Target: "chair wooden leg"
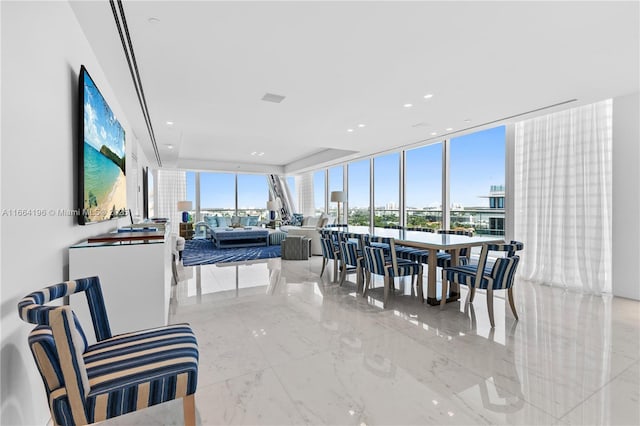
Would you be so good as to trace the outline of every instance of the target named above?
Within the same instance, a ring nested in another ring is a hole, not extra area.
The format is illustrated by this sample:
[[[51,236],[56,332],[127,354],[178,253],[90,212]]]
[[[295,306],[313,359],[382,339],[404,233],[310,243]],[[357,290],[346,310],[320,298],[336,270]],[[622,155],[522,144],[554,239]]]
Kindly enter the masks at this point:
[[[365,280],[363,292],[362,294],[363,298],[367,296],[366,295],[370,287],[371,283],[371,275],[369,271],[365,271],[364,273],[365,277]]]
[[[442,273],[441,294],[441,299],[440,304],[441,310],[446,304],[447,299],[448,281],[446,277],[446,272],[443,268]]]
[[[469,299],[469,303],[472,303],[474,299],[475,295],[475,287],[470,287]]]
[[[421,269],[418,276],[417,283],[417,290],[418,296],[422,304],[423,302],[424,304],[423,285],[423,273],[422,269]]]
[[[320,275],[321,278],[323,274],[327,263],[327,259],[324,257],[323,256],[322,263],[322,267]]]
[[[357,293],[363,292],[362,286],[363,282],[362,274],[362,270],[359,264],[356,267],[356,275],[357,289]]]
[[[390,290],[390,277],[387,275],[385,275],[384,280],[384,293],[383,308],[386,308],[388,298]]]
[[[338,262],[335,258],[333,261],[333,282],[337,282],[338,280]]]
[[[346,278],[347,270],[346,265],[343,265],[343,266],[341,269],[339,285],[342,286]]]
[[[183,402],[184,424],[186,426],[195,426],[196,422],[195,401],[195,394],[191,394],[183,397]]]
[[[486,296],[487,300],[487,305],[489,316],[491,327],[494,328],[495,326],[494,318],[493,305],[493,289],[489,288],[487,288],[487,292]]]
[[[510,306],[513,314],[516,320],[519,320],[516,310],[514,302],[513,295],[512,287],[511,287],[509,288],[508,289],[508,297]]]

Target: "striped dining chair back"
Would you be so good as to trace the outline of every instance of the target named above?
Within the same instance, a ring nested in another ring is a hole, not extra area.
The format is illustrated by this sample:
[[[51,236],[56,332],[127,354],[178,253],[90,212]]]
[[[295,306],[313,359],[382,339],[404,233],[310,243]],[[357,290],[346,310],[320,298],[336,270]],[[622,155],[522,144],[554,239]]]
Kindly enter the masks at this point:
[[[442,297],[446,301],[447,288],[449,282],[460,284],[469,287],[468,303],[472,303],[477,289],[487,290],[487,304],[491,326],[495,327],[493,311],[493,290],[507,290],[509,302],[514,318],[518,320],[512,291],[515,275],[520,258],[516,253],[524,248],[524,244],[515,240],[509,243],[499,244],[487,244],[483,245],[477,265],[452,266],[443,270]],[[502,252],[504,256],[496,258],[492,265],[487,265],[488,258],[490,252]],[[441,302],[441,307],[446,302]]]
[[[386,307],[389,293],[393,291],[395,287],[394,282],[394,277],[410,276],[417,277],[417,293],[422,295],[422,264],[402,259],[398,259],[396,255],[395,242],[394,238],[376,237],[369,238],[370,245],[365,245],[364,249],[364,266],[367,273],[367,279],[364,287],[363,296],[365,296],[371,285],[371,274],[384,276],[384,292],[383,307]],[[383,246],[388,243],[388,249]],[[413,279],[412,280],[412,291],[413,289]]]
[[[99,422],[182,397],[185,424],[195,425],[195,395],[198,375],[198,345],[194,333],[187,324],[172,325],[112,336],[98,276],[51,285],[26,296],[18,303],[18,313],[21,319],[37,326],[29,333],[28,342],[44,385],[53,422],[57,425],[81,425]],[[81,324],[69,305],[47,307],[47,303],[82,291],[86,295],[97,343],[89,345]]]
[[[340,281],[340,285],[343,285],[347,272],[356,272],[357,288],[357,292],[361,292],[362,288],[364,269],[364,258],[361,250],[359,250],[359,244],[348,239],[340,242],[340,251],[342,263],[342,268]]]
[[[461,235],[465,236],[472,237],[474,234],[473,230],[467,229],[441,229],[437,231],[438,234]],[[468,247],[464,247],[459,250],[458,257],[459,263],[463,264],[468,264],[470,260],[471,254],[471,249]],[[450,264],[450,257],[449,260],[446,264],[438,266],[456,266]]]
[[[340,259],[340,253],[339,246],[334,240],[333,235],[327,236],[321,236],[321,247],[323,259],[322,267],[321,269],[320,276],[321,278],[329,261],[333,261],[333,277],[332,282],[336,282],[338,275],[338,262]]]

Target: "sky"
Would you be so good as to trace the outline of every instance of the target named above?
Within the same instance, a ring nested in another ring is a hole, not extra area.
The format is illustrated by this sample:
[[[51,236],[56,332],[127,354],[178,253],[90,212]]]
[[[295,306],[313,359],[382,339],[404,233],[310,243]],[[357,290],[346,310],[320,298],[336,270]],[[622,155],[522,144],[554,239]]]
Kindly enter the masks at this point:
[[[452,139],[450,146],[450,203],[469,207],[488,206],[488,199],[479,197],[488,194],[491,185],[504,185],[505,165],[505,127],[501,126]],[[442,168],[442,143],[437,143],[407,151],[406,162],[406,206],[420,208],[441,206]],[[374,158],[375,206],[383,206],[393,202],[397,207],[399,200],[399,152]],[[230,173],[201,173],[201,208],[235,208],[235,176]],[[238,174],[238,208],[265,208],[268,197],[267,181],[265,175],[250,175]],[[348,163],[349,207],[367,207],[369,203],[369,159]],[[314,195],[316,208],[324,209],[324,170],[314,172]],[[329,192],[343,189],[343,169],[341,165],[329,169]],[[187,199],[195,202],[195,172],[187,172]],[[291,190],[295,198],[295,190]]]

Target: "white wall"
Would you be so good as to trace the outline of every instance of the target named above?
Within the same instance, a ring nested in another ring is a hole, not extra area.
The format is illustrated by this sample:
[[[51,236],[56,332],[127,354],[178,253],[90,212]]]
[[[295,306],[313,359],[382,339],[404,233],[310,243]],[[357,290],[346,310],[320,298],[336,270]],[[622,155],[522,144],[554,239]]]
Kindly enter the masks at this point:
[[[640,232],[640,92],[613,99],[613,269],[613,295],[640,300]]]
[[[3,209],[75,209],[75,174],[78,113],[77,96],[78,74],[81,64],[85,65],[127,132],[127,159],[137,147],[129,137],[133,134],[110,86],[68,3],[64,2],[11,2],[1,1],[1,103],[2,122],[1,137],[1,204]],[[80,227],[74,217],[36,216],[17,217],[0,215],[1,242],[0,369],[0,425],[25,425],[44,424],[50,419],[42,383],[27,345],[27,335],[33,326],[22,322],[17,315],[17,301],[29,292],[68,279],[68,247],[93,235],[115,229],[116,221]],[[136,178],[128,186],[128,205],[136,206]],[[139,155],[137,170],[147,161]]]

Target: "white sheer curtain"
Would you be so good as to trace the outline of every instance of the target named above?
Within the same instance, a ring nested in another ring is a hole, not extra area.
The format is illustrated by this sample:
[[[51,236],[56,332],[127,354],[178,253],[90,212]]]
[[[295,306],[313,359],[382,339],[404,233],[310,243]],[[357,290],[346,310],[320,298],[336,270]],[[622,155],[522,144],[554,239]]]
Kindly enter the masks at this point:
[[[522,262],[519,268],[520,276],[531,281],[574,289],[589,293],[611,292],[612,164],[612,101],[608,100],[597,103],[517,123],[515,129],[515,237],[525,244]]]
[[[315,216],[314,188],[313,173],[310,172],[295,176],[295,182],[299,211],[305,216]]]
[[[170,219],[171,228],[173,233],[178,233],[179,225],[181,221],[181,212],[178,211],[177,202],[186,200],[186,174],[184,171],[172,170],[158,170],[158,187],[157,202],[155,206],[156,212],[156,216]],[[196,200],[187,200],[191,202]]]

